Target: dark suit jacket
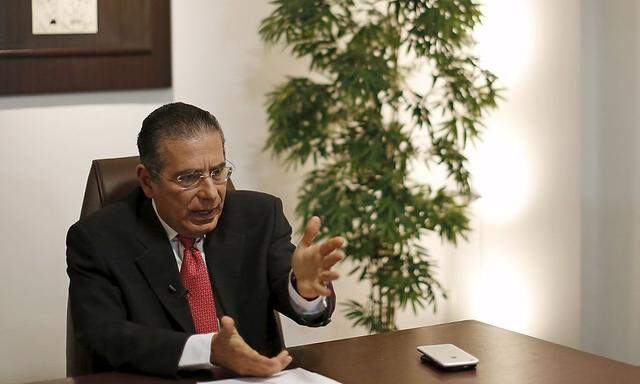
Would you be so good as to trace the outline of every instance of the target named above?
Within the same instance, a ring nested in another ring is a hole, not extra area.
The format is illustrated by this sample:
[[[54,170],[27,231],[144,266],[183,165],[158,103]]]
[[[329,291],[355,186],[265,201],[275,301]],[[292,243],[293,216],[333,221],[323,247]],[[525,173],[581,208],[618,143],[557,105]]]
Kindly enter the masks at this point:
[[[149,199],[138,189],[124,201],[112,204],[73,225],[67,234],[67,255],[70,308],[77,339],[90,351],[93,371],[122,370],[175,376],[186,339],[195,332],[187,300],[184,295],[173,251]],[[276,309],[300,324],[318,326],[328,322],[335,305],[335,296],[330,297],[327,311],[320,317],[311,321],[296,314],[290,305],[288,283],[291,256],[295,248],[290,242],[291,228],[283,214],[281,201],[271,195],[246,191],[228,191],[223,212],[216,228],[206,236],[204,246],[206,261],[217,302],[217,310],[220,317],[225,314],[235,318],[238,332],[251,347],[270,357],[282,349],[272,310]],[[170,285],[177,288],[177,293],[170,289]]]

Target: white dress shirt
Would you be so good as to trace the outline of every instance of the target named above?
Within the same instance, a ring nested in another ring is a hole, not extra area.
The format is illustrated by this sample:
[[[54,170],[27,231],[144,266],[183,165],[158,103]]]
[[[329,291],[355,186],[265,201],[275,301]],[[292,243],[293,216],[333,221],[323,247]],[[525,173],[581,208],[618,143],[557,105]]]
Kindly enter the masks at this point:
[[[205,369],[213,367],[211,363],[211,343],[214,333],[207,333],[205,334],[197,334],[190,336],[187,340],[178,364],[179,369]],[[311,301],[306,300],[296,291],[291,282],[291,275],[292,271],[290,271],[289,285],[288,288],[293,309],[299,314],[309,316],[323,313],[327,306],[326,301],[326,297],[321,296]],[[178,271],[181,270],[184,248],[177,237],[178,233],[165,222],[159,215],[154,201],[152,199],[152,204],[155,212],[166,233],[171,245],[177,265]],[[196,239],[194,244],[202,256],[203,260],[206,266],[206,260],[203,247],[204,237]]]

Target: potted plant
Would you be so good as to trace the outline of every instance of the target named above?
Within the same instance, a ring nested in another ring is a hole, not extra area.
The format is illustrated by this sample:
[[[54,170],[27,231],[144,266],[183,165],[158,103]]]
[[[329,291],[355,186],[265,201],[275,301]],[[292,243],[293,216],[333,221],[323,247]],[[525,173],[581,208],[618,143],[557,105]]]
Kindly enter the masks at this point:
[[[467,145],[479,137],[483,129],[482,120],[488,111],[495,108],[499,95],[495,75],[481,67],[473,53],[472,31],[481,19],[480,5],[472,0],[273,0],[274,10],[261,24],[260,35],[267,44],[284,44],[297,57],[309,60],[310,76],[289,78],[268,95],[267,107],[269,132],[266,148],[293,165],[314,164],[301,187],[296,212],[303,217],[321,216],[326,227],[348,239],[345,251],[353,266],[351,272],[372,285],[368,300],[365,304],[352,300],[344,304],[349,319],[373,332],[383,332],[396,329],[395,316],[398,309],[432,306],[436,311],[436,297],[446,293],[434,273],[434,264],[420,238],[431,231],[455,245],[469,230],[468,206],[475,197],[464,151]],[[412,165],[421,161],[432,167],[444,167],[447,181],[439,186],[418,182],[411,177]],[[411,78],[426,79],[421,86]]]

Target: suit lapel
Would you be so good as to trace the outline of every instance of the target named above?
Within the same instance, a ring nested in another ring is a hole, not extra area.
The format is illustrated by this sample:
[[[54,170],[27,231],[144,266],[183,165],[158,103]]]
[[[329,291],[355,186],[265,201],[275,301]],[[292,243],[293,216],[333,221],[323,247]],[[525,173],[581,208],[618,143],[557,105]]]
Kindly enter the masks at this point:
[[[214,231],[207,235],[204,247],[207,265],[214,290],[215,299],[219,304],[223,311],[223,315],[231,316],[236,322],[238,321],[236,296],[240,287],[241,272],[244,242],[244,236],[242,235],[223,230],[223,228],[216,228]]]
[[[179,292],[184,292],[172,248],[149,200],[146,200],[141,208],[137,235],[138,239],[146,249],[135,261],[148,281],[151,287],[165,308],[185,332],[196,333],[186,297]]]

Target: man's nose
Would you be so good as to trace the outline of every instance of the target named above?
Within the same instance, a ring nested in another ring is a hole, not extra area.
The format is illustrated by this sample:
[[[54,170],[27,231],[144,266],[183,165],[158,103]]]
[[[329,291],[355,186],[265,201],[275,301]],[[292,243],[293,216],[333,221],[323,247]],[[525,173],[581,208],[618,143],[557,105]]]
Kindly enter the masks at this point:
[[[198,187],[198,196],[202,199],[216,200],[220,198],[220,195],[217,186],[213,181],[212,177],[205,177],[202,181]]]

